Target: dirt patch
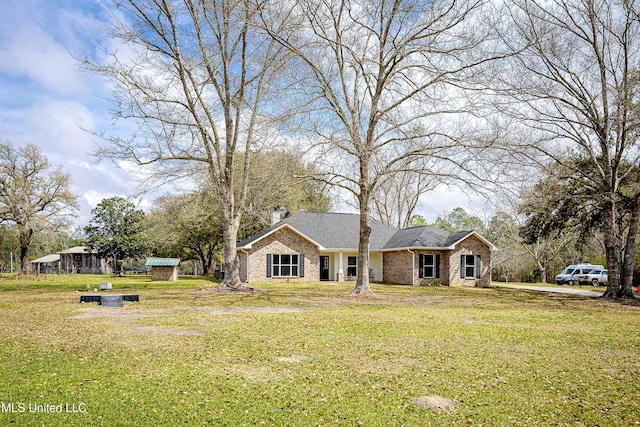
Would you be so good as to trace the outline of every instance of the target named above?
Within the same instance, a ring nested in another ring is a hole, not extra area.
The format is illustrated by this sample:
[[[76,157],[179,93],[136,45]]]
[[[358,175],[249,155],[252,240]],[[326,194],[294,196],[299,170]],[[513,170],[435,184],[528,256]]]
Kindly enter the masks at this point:
[[[132,329],[136,332],[164,335],[181,335],[202,336],[206,334],[198,331],[186,330],[180,330],[165,328],[157,328],[141,326],[136,326]]]
[[[240,285],[242,286],[236,288],[228,287],[223,287],[219,285],[211,286],[213,285],[205,285],[207,286],[202,286],[198,288],[197,292],[208,293],[220,293],[237,292],[258,293],[263,292],[257,289],[244,285]]]
[[[306,356],[296,355],[292,355],[294,356],[284,357],[280,357],[277,359],[279,362],[296,364],[294,363],[300,363],[310,359],[310,357]]]
[[[421,408],[426,409],[430,409],[438,411],[447,412],[451,412],[455,410],[455,404],[452,400],[438,396],[433,395],[431,396],[425,396],[417,398],[412,399],[412,402]]]
[[[132,319],[145,317],[146,314],[142,314],[140,310],[136,309],[125,309],[118,307],[91,307],[89,308],[83,308],[78,310],[82,313],[71,317],[71,319],[86,320],[96,318],[109,318]]]
[[[221,310],[212,310],[208,311],[208,314],[217,315],[224,315],[235,314],[245,312],[249,312],[270,314],[291,313],[297,313],[308,312],[316,310],[315,308],[310,308],[290,306],[274,306],[270,307],[256,306],[230,306],[232,307],[227,307]]]
[[[166,309],[152,309],[148,310],[132,309],[121,307],[106,307],[98,306],[96,307],[88,307],[79,309],[80,314],[71,317],[71,319],[84,320],[98,318],[134,319],[141,318],[159,316],[167,316],[174,313],[188,313],[199,312],[204,314],[217,315],[226,315],[237,314],[245,312],[251,312],[269,314],[292,313],[302,313],[317,310],[317,308],[310,308],[291,306],[274,306],[270,307],[258,306],[231,306],[213,310],[206,307],[186,307]]]

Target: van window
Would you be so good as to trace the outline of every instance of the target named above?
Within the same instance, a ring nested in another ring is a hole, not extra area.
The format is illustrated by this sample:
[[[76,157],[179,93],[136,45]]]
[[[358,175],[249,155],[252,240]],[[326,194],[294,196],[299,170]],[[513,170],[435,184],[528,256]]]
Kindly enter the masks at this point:
[[[561,274],[565,274],[569,275],[573,274],[574,270],[573,268],[568,268],[564,270]]]

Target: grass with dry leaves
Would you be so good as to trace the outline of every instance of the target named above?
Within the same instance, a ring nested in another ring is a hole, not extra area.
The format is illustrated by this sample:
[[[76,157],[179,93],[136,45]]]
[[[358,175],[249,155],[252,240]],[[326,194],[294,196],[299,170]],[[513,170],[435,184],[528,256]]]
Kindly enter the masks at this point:
[[[349,425],[383,426],[404,425],[632,425],[640,423],[640,402],[638,398],[640,342],[640,307],[576,297],[501,289],[472,289],[373,285],[374,296],[348,297],[353,283],[258,284],[259,292],[243,293],[214,291],[207,279],[183,279],[173,284],[152,284],[147,276],[117,279],[88,276],[63,277],[37,281],[12,278],[0,280],[0,425],[140,426],[215,425]],[[125,302],[124,307],[101,307],[95,304],[79,304],[80,288],[111,280],[116,292],[140,294],[140,303]],[[452,400],[455,407],[446,411],[427,409],[415,404],[428,395]]]

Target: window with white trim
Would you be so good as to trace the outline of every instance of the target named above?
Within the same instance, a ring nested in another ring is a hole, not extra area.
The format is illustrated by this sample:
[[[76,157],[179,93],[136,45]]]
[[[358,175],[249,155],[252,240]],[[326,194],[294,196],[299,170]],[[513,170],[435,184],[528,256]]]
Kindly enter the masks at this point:
[[[275,277],[287,277],[298,276],[298,254],[273,254],[272,275]]]
[[[304,277],[305,272],[304,267],[304,262],[305,258],[304,254],[274,254],[268,253],[266,256],[266,278],[277,277]]]
[[[466,255],[465,258],[465,277],[474,277],[475,275],[475,256],[473,255]]]
[[[434,276],[434,265],[435,267],[434,259],[435,259],[434,255],[430,254],[426,254],[424,255],[423,276],[425,278],[433,278]]]
[[[419,267],[418,274],[419,278],[440,278],[440,254],[419,254]]]
[[[481,259],[480,255],[461,255],[460,264],[460,278],[473,278],[480,279],[481,275]]]

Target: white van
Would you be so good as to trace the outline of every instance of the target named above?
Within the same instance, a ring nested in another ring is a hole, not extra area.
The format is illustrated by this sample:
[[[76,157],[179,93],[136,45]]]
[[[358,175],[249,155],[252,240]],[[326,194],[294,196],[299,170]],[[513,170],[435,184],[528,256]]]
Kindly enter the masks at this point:
[[[604,266],[600,265],[594,265],[587,263],[584,264],[570,265],[565,268],[559,275],[555,276],[555,280],[556,284],[561,285],[567,284],[571,286],[578,283],[578,275],[586,274],[595,269],[604,269]]]

